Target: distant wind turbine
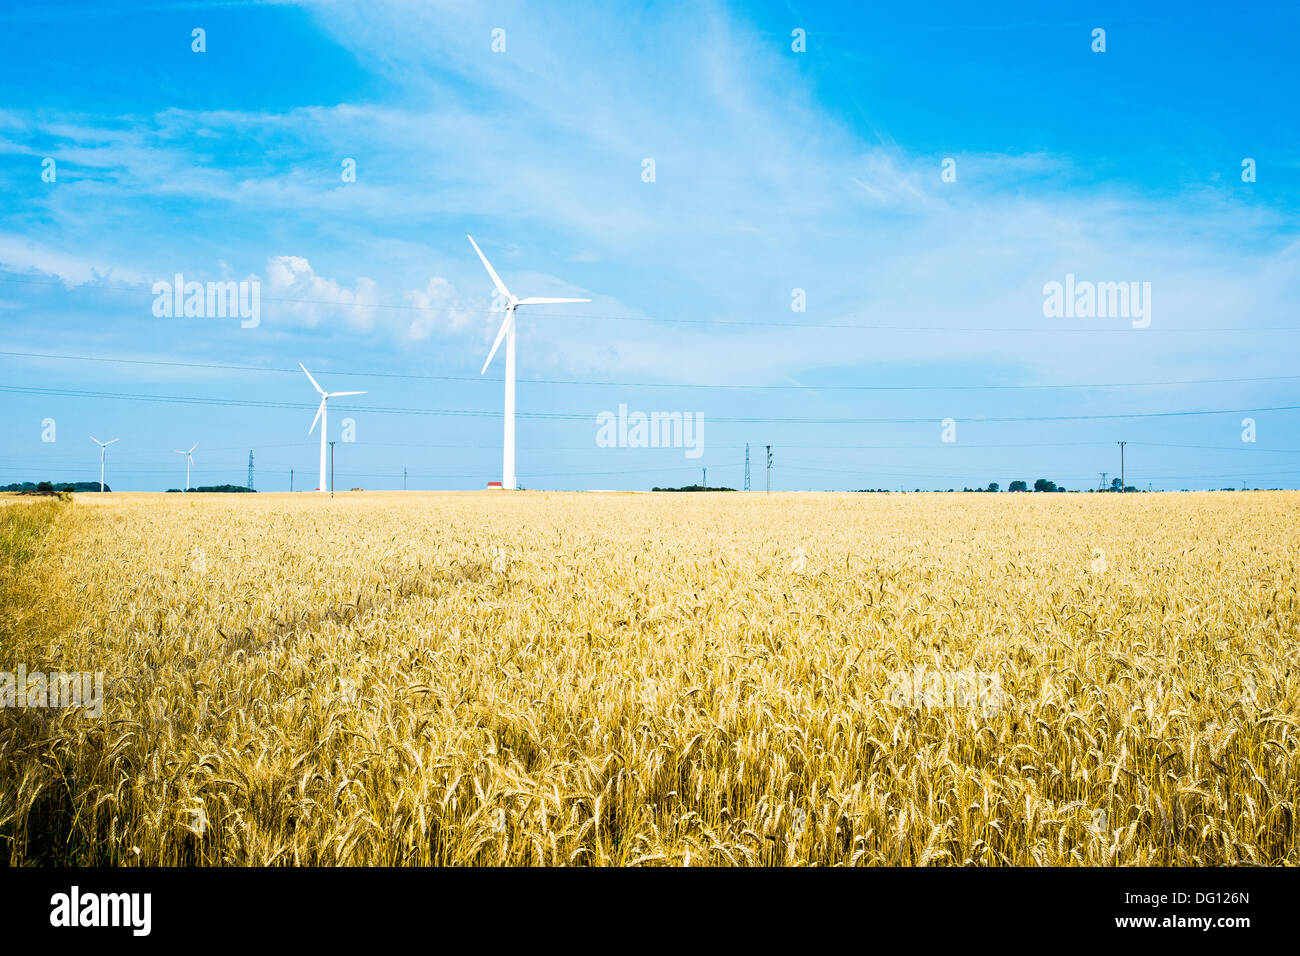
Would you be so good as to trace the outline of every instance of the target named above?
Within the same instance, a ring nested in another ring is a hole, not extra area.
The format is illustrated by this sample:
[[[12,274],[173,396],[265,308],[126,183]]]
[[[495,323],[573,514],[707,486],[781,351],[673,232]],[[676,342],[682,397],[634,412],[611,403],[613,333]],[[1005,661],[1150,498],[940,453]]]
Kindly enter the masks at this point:
[[[186,491],[190,490],[190,468],[192,464],[192,454],[198,443],[196,442],[189,451],[174,450],[174,453],[187,456],[186,483]]]
[[[515,409],[515,398],[516,328],[513,314],[519,306],[532,305],[591,302],[585,298],[567,298],[533,297],[520,299],[511,294],[471,236],[467,236],[490,276],[497,290],[507,301],[506,315],[480,374],[485,373],[503,339],[506,339],[504,418],[503,489],[516,490],[514,425]]]
[[[113,439],[106,442],[101,441],[91,435],[91,439],[101,446],[101,493],[104,493],[105,477],[105,453],[107,446],[119,441],[121,439]]]
[[[318,421],[321,425],[320,468],[320,476],[317,491],[324,492],[326,488],[327,402],[329,398],[347,396],[368,394],[364,391],[325,392],[300,362],[300,366],[322,398],[317,414],[310,429],[309,435],[315,428]]]

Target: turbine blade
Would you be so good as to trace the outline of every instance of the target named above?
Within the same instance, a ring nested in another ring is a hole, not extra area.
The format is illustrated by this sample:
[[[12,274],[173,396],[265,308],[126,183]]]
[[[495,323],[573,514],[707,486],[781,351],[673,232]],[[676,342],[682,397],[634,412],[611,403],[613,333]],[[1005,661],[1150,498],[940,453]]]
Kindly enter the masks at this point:
[[[487,368],[490,364],[507,332],[507,329],[513,317],[513,309],[507,311],[507,315],[500,328],[480,374],[484,374]]]
[[[563,298],[541,297],[531,297],[519,300],[518,305],[556,304],[561,303],[580,303],[593,301],[586,298]]]
[[[189,453],[179,450],[173,450],[174,453],[179,454],[185,455]]]
[[[98,444],[105,444],[99,440],[95,437],[96,436],[91,435],[90,434],[91,439]]]
[[[367,394],[367,391],[346,391],[340,392],[328,393],[327,397],[335,397]]]
[[[508,299],[513,298],[503,282],[472,238],[472,236],[467,236],[490,276],[495,286],[500,293]]]
[[[105,443],[104,442],[105,446],[110,445],[119,441],[121,440],[116,438]]]
[[[188,453],[192,454],[193,451],[197,448],[198,442],[196,442],[191,448]]]
[[[309,435],[313,432],[325,409],[328,395],[322,399],[315,418],[309,431]]]
[[[309,372],[306,369],[301,362],[299,364],[301,369],[302,369],[318,392],[323,395],[326,394]]]

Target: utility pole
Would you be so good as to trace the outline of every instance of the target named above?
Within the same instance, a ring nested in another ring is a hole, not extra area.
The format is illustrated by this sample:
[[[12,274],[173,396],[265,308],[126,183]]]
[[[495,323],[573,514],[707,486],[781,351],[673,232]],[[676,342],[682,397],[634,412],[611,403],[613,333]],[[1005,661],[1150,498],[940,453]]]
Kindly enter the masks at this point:
[[[253,452],[250,448],[248,468],[247,485],[250,491],[254,490],[254,461]]]
[[[1126,485],[1124,466],[1124,448],[1127,442],[1123,441],[1120,441],[1116,443],[1119,445],[1121,452],[1121,492],[1125,491],[1127,486]]]
[[[290,480],[290,489],[291,493],[293,492],[294,476],[294,471],[291,467]]]
[[[770,494],[770,474],[773,458],[771,450],[771,444],[765,446],[767,459],[766,476],[766,493]]]
[[[702,481],[703,483],[703,487],[707,489],[707,468],[702,468],[703,476]]]
[[[329,441],[330,451],[330,473],[329,477],[330,495],[332,499],[334,495],[334,451],[335,441]]]
[[[744,487],[745,492],[751,491],[750,470],[750,446],[747,442],[745,452]]]
[[[407,488],[407,470],[404,466],[403,475],[403,490],[405,491]]]

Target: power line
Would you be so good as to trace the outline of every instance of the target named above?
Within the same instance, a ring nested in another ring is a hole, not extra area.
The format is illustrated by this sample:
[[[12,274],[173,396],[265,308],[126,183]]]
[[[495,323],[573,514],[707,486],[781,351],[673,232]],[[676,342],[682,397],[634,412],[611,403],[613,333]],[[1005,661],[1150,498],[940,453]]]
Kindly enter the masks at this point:
[[[849,451],[877,450],[932,451],[937,445],[930,443],[882,444],[837,443],[831,444],[801,443],[782,446],[792,449]],[[1108,440],[1079,442],[1038,442],[962,443],[959,449],[1036,449],[1066,447],[1097,447],[1114,445]],[[368,441],[362,443],[366,448],[443,449],[500,453],[500,444],[380,442]],[[1130,441],[1131,444],[1160,448],[1180,448],[1246,452],[1259,455],[1276,454],[1300,454],[1300,449],[1273,449],[1244,444],[1240,446],[1222,446]],[[29,462],[34,467],[67,465],[74,467],[83,460],[79,454],[42,452],[6,454],[5,460],[15,462]],[[591,443],[576,446],[552,445],[521,446],[520,450],[536,453],[561,453],[593,451]],[[135,450],[118,454],[117,461],[151,460],[168,451],[164,446],[153,449]],[[257,450],[292,448],[318,448],[318,442],[258,444]],[[215,446],[208,449],[208,453],[239,451],[248,446]],[[636,449],[648,453],[655,453],[664,449]],[[802,459],[813,463],[819,459]]]
[[[639,468],[598,471],[537,472],[519,473],[523,477],[531,478],[632,475],[652,474],[667,472],[696,471],[698,466],[691,465],[650,466]],[[482,476],[481,470],[469,473],[454,474],[446,473],[409,473],[409,477],[435,479],[455,479],[478,478]],[[113,473],[139,475],[172,474],[172,469],[150,468],[127,469],[115,468]],[[401,479],[402,472],[388,472],[376,473],[349,471],[345,474],[355,477]],[[239,465],[228,468],[216,468],[194,469],[195,474],[216,476],[238,473]],[[0,472],[30,472],[32,467],[14,467],[0,464]],[[260,468],[262,474],[289,475],[293,469],[278,469]],[[91,465],[65,469],[84,473],[91,469]],[[740,463],[727,463],[726,468]]]
[[[900,444],[829,444],[803,443],[783,444],[784,448],[828,450],[926,450],[936,448],[935,442]],[[961,449],[1001,449],[1067,447],[1093,447],[1110,446],[1114,442],[1107,440],[1092,441],[1058,442],[960,443]],[[427,443],[361,441],[367,448],[441,449],[500,451],[500,443],[477,444],[459,443]],[[1144,442],[1131,441],[1138,446],[1241,451],[1253,454],[1300,454],[1300,449],[1273,449],[1244,444],[1240,447]],[[520,450],[539,452],[585,451],[593,449],[594,445],[589,443],[576,446],[551,445],[519,446]],[[318,442],[305,442],[260,444],[255,447],[261,450],[289,448],[317,448]],[[152,450],[124,452],[117,456],[118,460],[152,456],[163,453],[168,449],[160,446]],[[43,452],[31,456],[43,461],[57,460],[63,458],[79,460],[81,456],[73,454],[62,455]],[[213,446],[206,451],[213,452],[242,450],[245,446]],[[643,449],[650,452],[658,449]],[[19,455],[6,457],[26,457]]]
[[[800,465],[789,465],[787,471],[814,474],[841,474],[882,477],[924,478],[950,480],[967,480],[974,476],[974,472],[957,474],[888,470],[856,469],[839,469],[820,467],[808,467]],[[1300,474],[1300,470],[1244,474],[1235,472],[1215,475],[1149,475],[1149,479],[1170,481],[1175,480],[1214,480],[1249,477],[1277,477]],[[988,473],[996,470],[1027,472],[1031,469],[999,466],[993,468],[981,467],[981,471]],[[1065,475],[1060,481],[1091,481],[1091,475]]]
[[[145,402],[158,404],[203,405],[263,408],[308,409],[316,406],[299,402],[228,399],[62,389],[28,386],[0,386],[0,392]],[[968,416],[959,420],[966,423],[998,423],[1119,420],[1201,416],[1300,410],[1300,405],[1246,408],[1189,410],[1159,412],[1037,416]],[[718,423],[859,425],[878,424],[918,424],[935,422],[934,416],[905,418],[768,418],[729,416],[710,416],[710,420]],[[500,410],[446,409],[348,405],[345,410],[383,414],[399,414],[462,417],[500,417]],[[591,421],[593,417],[590,413],[556,412],[516,412],[518,417],[537,420]]]
[[[640,388],[833,391],[994,391],[1104,389],[1190,386],[1214,384],[1252,384],[1300,380],[1300,375],[1273,376],[1139,382],[1032,384],[834,385],[635,382],[622,382],[602,380],[516,379],[520,383],[563,386]],[[194,368],[279,374],[298,374],[298,368],[195,362],[152,360],[20,351],[0,351],[5,356],[162,367]],[[327,370],[328,374],[342,376],[501,384],[503,380],[478,376],[459,376],[388,372]]]
[[[1235,446],[1218,446],[1195,444],[1171,443],[1131,441],[1132,444],[1149,447],[1176,448],[1204,449],[1211,450],[1247,451],[1253,453],[1273,453],[1300,454],[1300,449],[1274,449],[1260,448],[1253,445],[1242,444]]]

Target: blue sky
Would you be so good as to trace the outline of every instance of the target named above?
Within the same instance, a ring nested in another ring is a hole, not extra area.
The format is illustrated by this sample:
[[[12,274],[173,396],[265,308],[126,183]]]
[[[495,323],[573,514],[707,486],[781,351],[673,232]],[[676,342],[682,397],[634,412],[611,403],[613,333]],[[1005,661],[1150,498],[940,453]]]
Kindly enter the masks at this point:
[[[71,4],[0,12],[0,401],[0,480],[95,480],[99,453],[86,435],[122,439],[109,452],[109,484],[121,491],[182,486],[185,460],[170,451],[196,443],[194,483],[243,482],[252,448],[259,491],[315,486],[314,392],[296,364],[300,361],[330,390],[368,390],[329,409],[339,487],[433,488],[478,488],[501,474],[502,357],[478,374],[498,326],[490,282],[464,236],[473,234],[515,294],[590,297],[593,303],[520,313],[518,473],[526,488],[637,488],[699,481],[740,487],[746,441],[752,446],[754,488],[763,487],[761,445],[774,445],[774,489],[945,488],[1045,477],[1078,489],[1118,473],[1121,438],[1131,485],[1160,488],[1300,487],[1300,314],[1300,146],[1295,4],[1229,10],[1202,2],[1133,10],[1131,4],[894,4],[847,12],[838,4],[130,4]],[[155,317],[153,284],[179,273],[193,281],[258,280],[261,324],[245,329],[237,319]],[[597,447],[596,416],[619,408],[701,414],[705,451]],[[1079,281],[1151,283],[1149,327],[1118,317],[1045,317],[1043,286],[1073,273]],[[205,30],[206,52],[192,52],[192,29]],[[1094,27],[1105,29],[1106,52],[1092,52]],[[1242,182],[1243,159],[1255,160],[1256,182]],[[356,182],[343,182],[343,160],[356,160]],[[342,419],[355,421],[355,442],[342,442]],[[806,30],[806,51],[792,50],[794,29]],[[1255,442],[1243,441],[1243,418],[1255,420]]]

